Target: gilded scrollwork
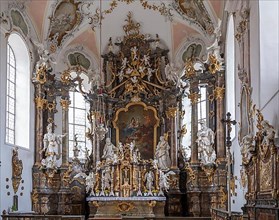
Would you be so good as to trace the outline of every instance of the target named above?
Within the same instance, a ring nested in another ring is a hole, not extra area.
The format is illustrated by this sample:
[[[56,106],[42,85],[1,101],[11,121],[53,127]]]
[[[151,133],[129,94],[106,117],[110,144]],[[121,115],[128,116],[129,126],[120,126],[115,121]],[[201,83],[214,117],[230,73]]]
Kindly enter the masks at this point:
[[[189,163],[186,163],[185,170],[188,171],[189,177],[188,183],[189,183],[193,184],[194,182],[197,178],[197,171],[192,169],[192,168]]]
[[[205,173],[208,179],[209,183],[212,183],[213,178],[216,168],[215,164],[211,164],[207,165],[203,164],[201,166],[202,169]]]
[[[37,97],[33,100],[35,100],[35,103],[38,110],[42,110],[46,108],[48,101],[46,99],[39,97]]]
[[[221,186],[220,189],[220,200],[219,198],[220,206],[221,208],[225,208],[226,207],[227,197],[228,197],[226,192],[225,191],[224,187]]]
[[[120,212],[127,212],[135,208],[134,204],[131,202],[119,202],[117,207]]]
[[[262,160],[260,163],[260,186],[261,190],[270,190],[272,186],[272,162],[270,161],[266,163],[265,164]]]
[[[61,82],[67,85],[69,85],[72,79],[71,80],[70,70],[67,70],[63,71],[60,78],[61,78]]]
[[[94,26],[98,24],[101,20],[105,18],[105,15],[111,14],[118,6],[118,2],[122,2],[128,4],[130,4],[136,2],[136,0],[113,0],[109,3],[110,7],[111,8],[106,9],[101,12],[102,16],[101,18],[100,13],[100,9],[97,9],[96,12],[91,18],[92,21],[95,20],[95,22],[91,22]],[[145,0],[141,0],[139,1],[144,9],[147,9],[152,10],[156,12],[158,12],[163,16],[164,16],[170,20],[172,20],[173,16],[173,15],[171,12],[172,9],[169,7],[164,3],[159,4],[159,5],[154,3],[152,4]]]
[[[12,160],[12,182],[14,193],[17,193],[22,177],[21,174],[22,176],[23,165],[22,160],[19,159],[18,154],[18,148],[15,148],[11,151],[13,151]]]
[[[248,27],[249,22],[249,18],[250,12],[248,9],[243,10],[240,14],[242,19],[239,23],[236,29],[236,32],[235,37],[239,43],[240,42],[242,41],[242,38],[246,31]]]
[[[191,78],[191,77],[195,76],[196,72],[195,68],[194,67],[194,63],[192,59],[187,59],[185,65],[185,73],[187,78]]]

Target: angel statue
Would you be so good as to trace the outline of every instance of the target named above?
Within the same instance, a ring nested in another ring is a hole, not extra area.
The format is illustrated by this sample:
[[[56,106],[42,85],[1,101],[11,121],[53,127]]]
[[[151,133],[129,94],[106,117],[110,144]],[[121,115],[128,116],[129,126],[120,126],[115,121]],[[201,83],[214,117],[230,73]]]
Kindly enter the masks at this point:
[[[184,83],[181,78],[182,78],[182,77],[184,73],[185,72],[181,69],[180,71],[180,68],[176,67],[173,63],[168,63],[165,67],[165,73],[167,80],[168,80],[178,87],[183,86]]]
[[[172,171],[168,171],[170,172],[164,173],[164,172],[160,170],[159,173],[159,191],[158,196],[164,196],[164,194],[163,190],[168,191],[170,187],[169,182],[169,175],[174,174],[176,174]]]
[[[209,128],[206,127],[205,122],[206,121],[201,121],[200,124],[201,124],[201,128],[198,132],[197,135],[198,139],[196,141],[198,145],[199,158],[201,161],[201,163],[206,164],[215,163],[216,155],[215,151],[213,147],[215,136],[214,132]]]
[[[95,195],[94,190],[94,186],[96,182],[96,178],[94,173],[92,172],[90,172],[88,176],[87,175],[85,179],[86,185],[86,192],[88,193],[90,192],[90,195],[93,196]],[[91,190],[91,192],[89,191]]]
[[[154,179],[154,175],[152,171],[150,171],[146,173],[144,178],[146,182],[146,187],[148,191],[147,195],[151,196],[153,195],[152,192],[152,188]]]
[[[45,48],[43,44],[35,41],[33,40],[30,41],[37,47],[38,55],[39,55],[39,59],[36,64],[36,72],[43,66],[45,66],[47,71],[51,71],[52,70],[51,63],[54,64],[56,64],[55,60],[51,57],[49,50]]]
[[[56,134],[52,132],[52,123],[49,123],[47,127],[47,133],[44,135],[43,142],[44,147],[41,152],[45,152],[45,158],[42,159],[41,162],[44,167],[49,168],[56,169],[57,167],[57,160],[59,159],[61,150],[60,149],[62,142],[62,138],[66,136],[66,134],[60,135],[56,135]]]
[[[100,71],[98,67],[97,69],[93,70],[94,69],[89,69],[88,71],[89,79],[90,77],[89,82],[91,85],[91,90],[94,91],[100,87],[102,83],[101,80]]]

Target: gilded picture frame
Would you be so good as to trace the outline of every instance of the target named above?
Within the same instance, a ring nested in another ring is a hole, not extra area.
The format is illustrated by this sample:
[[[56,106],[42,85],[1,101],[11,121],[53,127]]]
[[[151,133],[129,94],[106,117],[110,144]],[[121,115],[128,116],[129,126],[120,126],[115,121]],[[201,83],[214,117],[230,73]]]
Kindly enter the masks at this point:
[[[157,142],[157,129],[159,125],[159,119],[157,115],[157,111],[153,106],[148,106],[142,102],[132,102],[134,103],[129,103],[123,108],[118,109],[115,115],[113,122],[113,126],[116,131],[116,143],[120,142],[123,144],[130,143],[135,140],[135,145],[139,150],[141,154],[141,158],[146,160],[154,158]]]

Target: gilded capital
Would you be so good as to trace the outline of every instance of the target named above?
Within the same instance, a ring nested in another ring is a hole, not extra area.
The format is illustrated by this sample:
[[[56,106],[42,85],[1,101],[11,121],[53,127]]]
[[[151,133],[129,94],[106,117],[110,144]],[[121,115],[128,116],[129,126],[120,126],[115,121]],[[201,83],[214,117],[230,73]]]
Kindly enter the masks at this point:
[[[39,66],[36,72],[36,80],[41,84],[42,84],[46,83],[47,79],[46,72],[47,74],[47,66],[44,64],[43,64]]]
[[[190,92],[192,93],[188,94],[188,97],[191,101],[192,106],[193,105],[196,104],[201,96],[201,95],[195,92]]]
[[[196,75],[194,74],[196,73],[194,67],[194,65],[192,59],[187,59],[185,66],[185,73],[187,78],[190,78]]]
[[[70,100],[66,99],[61,99],[60,102],[61,105],[63,110],[68,110],[70,103],[71,103]]]
[[[175,117],[178,110],[178,108],[176,107],[169,107],[167,111],[166,110],[166,115],[168,119],[170,118],[174,118]]]
[[[214,74],[221,69],[221,65],[220,62],[219,62],[214,54],[210,54],[209,57],[209,72],[212,74]]]
[[[35,103],[35,104],[38,110],[43,110],[47,104],[47,100],[43,98],[39,97],[37,97],[34,99]]]
[[[62,83],[67,85],[70,84],[71,79],[70,70],[65,70],[61,75],[61,79]]]
[[[214,90],[214,96],[216,100],[223,100],[225,93],[225,88],[223,87],[216,87]]]

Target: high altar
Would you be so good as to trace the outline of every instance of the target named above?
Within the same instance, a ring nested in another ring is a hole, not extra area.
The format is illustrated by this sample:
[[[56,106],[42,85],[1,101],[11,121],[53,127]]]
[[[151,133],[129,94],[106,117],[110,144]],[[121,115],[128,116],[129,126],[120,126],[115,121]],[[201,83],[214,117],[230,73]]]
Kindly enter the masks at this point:
[[[158,216],[164,216],[165,197],[163,191],[168,186],[167,179],[153,160],[141,160],[137,147],[133,145],[133,142],[122,146],[120,145],[114,157],[104,160],[97,165],[96,172],[92,172],[90,177],[87,179],[91,186],[90,189],[90,196],[86,197],[89,202],[91,216],[116,216],[120,215],[141,216],[153,217]]]
[[[89,217],[97,217],[123,215],[152,217],[156,216],[175,215],[210,216],[210,208],[226,207],[226,155],[224,143],[224,129],[221,119],[223,113],[224,79],[217,56],[212,53],[204,65],[204,73],[194,69],[194,60],[189,56],[182,70],[176,67],[168,60],[168,50],[157,35],[153,38],[148,34],[140,34],[140,24],[134,21],[130,12],[126,20],[127,24],[122,27],[126,35],[117,39],[115,43],[110,39],[107,46],[108,52],[102,55],[103,64],[101,77],[96,74],[92,80],[90,92],[83,91],[82,80],[78,73],[74,79],[70,74],[71,70],[79,73],[83,70],[80,65],[62,72],[59,80],[53,77],[48,63],[44,62],[38,67],[33,83],[36,89],[36,155],[33,170],[33,187],[32,198],[33,210],[38,213],[49,214],[85,214],[89,205]],[[76,141],[74,147],[74,157],[69,161],[68,112],[70,103],[69,92],[77,87],[91,107],[87,116],[90,126],[85,134],[91,143],[91,152],[83,163],[78,159],[79,149]],[[199,97],[198,83],[208,83],[209,111],[216,110],[216,115],[211,115],[208,123],[210,128],[203,127],[198,134],[197,123],[198,113],[197,104]],[[187,160],[184,154],[181,141],[187,131],[182,117],[191,117],[191,161]],[[55,135],[54,128],[50,125],[54,123],[56,97],[61,97],[60,103],[62,114],[62,135]],[[197,145],[198,136],[203,144],[203,133],[213,134],[208,146]],[[191,102],[191,114],[183,111],[182,100],[187,95]],[[201,151],[201,146],[210,149],[210,156]],[[216,137],[213,132],[218,129]],[[58,145],[62,149],[59,154]]]

